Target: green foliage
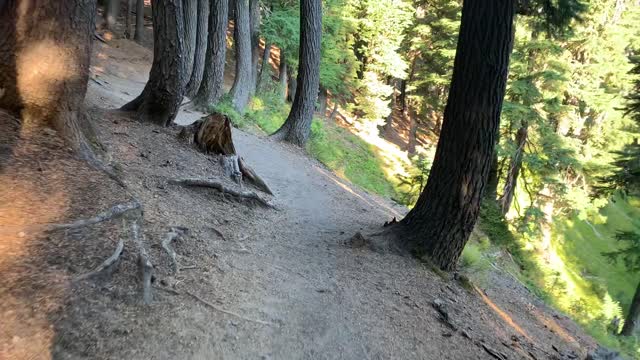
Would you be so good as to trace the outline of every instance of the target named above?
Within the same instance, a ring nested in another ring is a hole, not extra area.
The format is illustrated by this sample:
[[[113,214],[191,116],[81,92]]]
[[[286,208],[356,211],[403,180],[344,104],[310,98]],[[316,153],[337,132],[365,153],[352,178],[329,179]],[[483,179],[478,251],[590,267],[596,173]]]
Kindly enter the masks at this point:
[[[212,106],[208,109],[208,113],[220,113],[226,115],[229,119],[234,127],[242,129],[246,128],[249,124],[243,115],[238,112],[233,105],[231,100],[228,96],[224,96],[218,104]]]
[[[397,187],[400,194],[399,202],[408,206],[413,206],[417,201],[425,186],[426,186],[434,155],[433,151],[431,153],[427,154],[422,153],[415,155],[411,158],[411,166],[406,169],[408,175],[397,174],[398,181]]]
[[[392,184],[386,178],[382,170],[383,166],[380,159],[376,154],[373,147],[348,131],[335,125],[326,123],[316,119],[312,124],[310,139],[307,148],[310,154],[339,175],[345,177],[355,184],[369,191],[388,197],[392,197],[396,194]]]

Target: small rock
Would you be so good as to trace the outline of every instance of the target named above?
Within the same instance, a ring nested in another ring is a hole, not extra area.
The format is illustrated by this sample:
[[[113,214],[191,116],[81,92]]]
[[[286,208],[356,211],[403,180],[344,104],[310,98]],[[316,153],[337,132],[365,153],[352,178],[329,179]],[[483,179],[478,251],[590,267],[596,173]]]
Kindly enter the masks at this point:
[[[619,353],[601,346],[597,346],[599,347],[593,352],[592,352],[587,355],[586,360],[624,360],[620,355]]]
[[[355,235],[348,240],[348,245],[354,248],[358,248],[363,247],[367,244],[367,239],[359,232],[358,231]]]

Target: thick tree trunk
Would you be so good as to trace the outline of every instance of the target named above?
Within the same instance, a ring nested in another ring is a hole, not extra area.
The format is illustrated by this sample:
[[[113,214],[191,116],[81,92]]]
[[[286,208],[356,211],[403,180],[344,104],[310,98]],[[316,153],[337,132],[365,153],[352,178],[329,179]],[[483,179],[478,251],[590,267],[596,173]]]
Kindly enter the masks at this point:
[[[184,46],[182,37],[184,33],[182,6],[182,0],[153,0],[152,5],[154,40],[154,58],[148,81],[143,91],[138,97],[121,108],[126,111],[137,111],[140,120],[153,122],[161,126],[169,126],[177,115],[184,94],[183,82],[185,69],[182,63],[184,59]]]
[[[120,0],[108,0],[107,6],[106,10],[104,14],[105,18],[105,29],[112,29],[115,24],[116,24],[119,11]]]
[[[44,127],[50,127],[56,130],[69,146],[87,161],[95,160],[94,152],[97,141],[89,123],[84,114],[83,104],[87,88],[92,40],[95,28],[96,0],[51,1],[45,0],[14,0],[3,4],[0,14],[0,86],[1,91],[0,106],[21,119],[21,135],[26,138],[33,132],[38,132]]]
[[[182,0],[184,20],[184,58],[183,65],[185,69],[184,73],[188,75],[183,79],[183,86],[186,86],[190,79],[194,64],[194,59],[196,48],[196,41],[198,25],[198,0]]]
[[[267,71],[267,75],[269,72],[269,68],[270,64],[269,62],[271,54],[271,44],[267,42],[265,42],[265,48],[263,52],[262,61],[257,81],[256,88],[256,92],[259,91],[263,80],[264,80],[265,72],[265,68]]]
[[[124,37],[127,39],[132,39],[131,23],[132,25],[131,16],[133,8],[133,1],[135,0],[127,0],[126,7],[125,20],[125,24]]]
[[[319,87],[320,63],[320,55],[322,31],[322,6],[320,0],[301,0],[301,9],[300,52],[296,95],[289,115],[282,127],[274,134],[275,138],[290,142],[296,145],[303,146],[307,141],[309,134]]]
[[[516,150],[511,159],[509,170],[505,182],[502,195],[500,199],[500,207],[503,215],[508,213],[511,207],[515,192],[522,164],[522,159],[524,151],[524,147],[526,143],[528,134],[528,125],[525,121],[516,133]]]
[[[209,0],[198,0],[198,7],[196,39],[195,50],[192,69],[191,73],[186,73],[190,78],[186,86],[185,95],[191,98],[195,96],[199,89],[203,78],[204,72],[208,38],[208,26],[210,6],[209,5]]]
[[[279,83],[283,98],[286,101],[288,97],[288,70],[287,65],[284,54],[282,49],[280,50],[279,69]]]
[[[226,58],[226,34],[228,23],[229,2],[226,0],[210,0],[210,6],[208,28],[208,37],[203,78],[198,91],[193,102],[200,106],[205,106],[215,104],[220,100],[224,93],[224,74]]]
[[[453,270],[477,220],[480,202],[491,165],[507,77],[509,59],[513,41],[514,0],[497,0],[488,2],[480,0],[465,0],[463,7],[461,24],[452,80],[448,101],[445,109],[443,125],[434,161],[427,184],[416,205],[402,221],[401,232],[416,255],[428,257],[433,264],[445,270]]]
[[[236,7],[235,12],[236,16],[234,36],[235,41],[236,63],[236,69],[234,83],[230,93],[234,107],[238,112],[243,113],[249,102],[252,90],[255,86],[251,79],[253,75],[252,70],[250,24],[249,0],[235,0]]]
[[[260,56],[260,39],[259,35],[261,19],[260,0],[250,0],[250,22],[251,44],[251,69],[252,73],[251,80],[251,93],[254,94],[257,88],[258,78],[258,67]]]
[[[135,41],[140,43],[143,39],[144,25],[144,0],[136,0],[136,21],[134,39]]]
[[[625,320],[625,323],[621,332],[620,335],[625,336],[632,336],[637,327],[637,326],[640,321],[640,282],[637,287],[636,291],[631,304],[629,310],[628,314]]]

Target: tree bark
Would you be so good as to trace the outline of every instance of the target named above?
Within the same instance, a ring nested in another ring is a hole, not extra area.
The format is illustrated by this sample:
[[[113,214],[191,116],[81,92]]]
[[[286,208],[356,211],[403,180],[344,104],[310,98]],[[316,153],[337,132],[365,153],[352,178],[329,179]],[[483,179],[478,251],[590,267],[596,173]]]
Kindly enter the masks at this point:
[[[3,4],[0,14],[0,87],[3,94],[0,98],[0,107],[20,118],[21,136],[26,138],[45,127],[54,128],[70,147],[86,160],[90,161],[95,160],[94,153],[96,149],[97,140],[89,122],[84,115],[83,105],[87,87],[92,40],[95,28],[96,0],[51,1],[45,0],[14,0]]]
[[[252,70],[250,24],[249,0],[235,0],[236,7],[235,10],[236,17],[234,34],[236,55],[236,69],[234,83],[230,93],[234,107],[238,112],[243,113],[250,100],[251,93],[254,88],[252,81]]]
[[[183,86],[186,86],[190,79],[193,70],[196,47],[196,42],[198,26],[198,0],[182,0],[184,20],[184,58],[183,65],[185,69],[184,72],[187,76],[183,80]]]
[[[287,69],[287,76],[288,80],[287,89],[287,96],[286,100],[290,102],[293,102],[295,98],[297,90],[297,77],[293,75],[293,72],[290,66]]]
[[[427,184],[416,205],[402,221],[400,229],[405,240],[416,255],[428,257],[433,264],[444,270],[453,270],[477,220],[482,194],[485,187],[490,167],[499,126],[501,108],[504,96],[513,37],[514,0],[497,0],[488,2],[480,0],[465,0],[463,7],[461,24],[452,80],[442,128],[434,161]]]
[[[320,72],[320,55],[322,32],[322,6],[320,0],[301,0],[301,9],[300,49],[297,88],[292,108],[287,119],[281,128],[274,134],[275,138],[287,141],[299,146],[303,146],[308,138],[318,93]]]
[[[115,24],[116,24],[119,11],[120,0],[108,0],[107,4],[107,8],[104,14],[105,18],[105,29],[112,29]]]
[[[200,106],[205,106],[215,104],[220,100],[224,93],[223,85],[224,83],[224,74],[226,58],[226,36],[228,21],[229,2],[226,0],[210,0],[210,6],[208,26],[208,37],[203,78],[194,100],[194,103]]]
[[[209,4],[209,0],[198,0],[198,7],[196,39],[192,70],[191,73],[186,73],[189,77],[186,87],[185,94],[190,98],[194,97],[197,93],[200,87],[203,78],[205,65],[208,37],[208,24],[210,7]]]
[[[271,44],[267,42],[265,42],[265,47],[263,52],[262,61],[262,62],[259,73],[256,86],[256,92],[260,91],[261,84],[264,79],[263,78],[265,75],[265,69],[267,69],[267,74],[269,71],[270,62],[269,64],[271,53]]]
[[[144,0],[136,0],[136,23],[135,27],[134,40],[139,43],[142,42],[144,35],[143,36],[144,28]]]
[[[636,291],[631,304],[629,310],[628,314],[625,320],[625,323],[621,332],[620,335],[625,336],[632,336],[637,327],[637,325],[640,320],[640,282],[637,287]]]
[[[492,201],[495,205],[497,198],[497,189],[499,181],[499,164],[497,152],[495,150],[492,156],[492,160],[491,165],[488,176],[486,189],[484,193],[484,197],[486,201]]]
[[[323,87],[321,85],[319,90],[318,97],[318,112],[320,116],[320,117],[324,119],[326,115],[328,104],[327,105],[328,99],[328,93],[326,89]]]
[[[183,39],[184,29],[182,7],[182,0],[153,0],[152,5],[154,40],[154,58],[148,81],[143,91],[138,97],[121,108],[126,111],[136,111],[141,121],[150,121],[162,126],[169,126],[177,115],[183,96],[184,90],[183,83],[185,67],[183,66],[184,56],[184,48]]]
[[[124,37],[127,39],[131,39],[132,35],[131,28],[131,16],[133,8],[133,1],[135,0],[127,0],[126,7],[125,20],[125,24]]]
[[[251,69],[252,73],[251,80],[251,94],[254,95],[257,88],[258,78],[258,67],[260,56],[260,29],[261,17],[260,0],[250,0],[250,22],[251,44]]]
[[[526,143],[528,134],[528,124],[524,121],[522,125],[518,130],[516,134],[516,150],[511,159],[509,170],[505,182],[501,198],[499,199],[501,211],[503,215],[507,214],[511,207],[515,192],[522,164],[522,159],[524,151],[524,147]]]
[[[288,97],[288,70],[287,65],[284,54],[282,49],[280,49],[279,70],[279,81],[280,87],[282,92],[283,100],[286,101]]]

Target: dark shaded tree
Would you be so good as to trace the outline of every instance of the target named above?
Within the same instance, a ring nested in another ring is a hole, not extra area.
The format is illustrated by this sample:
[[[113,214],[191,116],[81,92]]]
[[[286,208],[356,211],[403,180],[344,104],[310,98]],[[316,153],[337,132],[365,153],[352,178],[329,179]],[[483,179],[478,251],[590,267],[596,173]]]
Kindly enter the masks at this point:
[[[55,129],[71,148],[75,150],[81,157],[95,165],[94,149],[97,141],[84,111],[84,101],[87,88],[92,39],[95,28],[96,0],[55,1],[41,0],[13,0],[0,3],[0,82],[0,107],[19,118],[23,137],[28,138],[30,132],[37,132],[46,127]]]
[[[256,92],[258,81],[258,68],[260,57],[260,35],[261,13],[260,0],[250,0],[250,21],[251,43],[251,69],[252,73],[251,82],[251,90],[252,94]]]
[[[200,106],[204,106],[217,103],[223,95],[224,72],[226,59],[226,34],[228,23],[229,2],[225,0],[210,0],[210,8],[208,26],[208,35],[205,65],[202,82],[194,99],[195,103]]]
[[[210,7],[209,0],[198,0],[197,19],[197,24],[194,55],[192,63],[191,72],[187,72],[188,80],[185,91],[185,95],[191,98],[196,95],[200,87],[204,73],[206,55],[208,40],[208,24]]]
[[[464,4],[452,80],[436,154],[427,184],[416,205],[401,222],[402,236],[419,257],[425,255],[437,266],[445,270],[453,270],[477,220],[481,199],[491,166],[500,118],[500,113],[505,91],[510,54],[513,42],[513,22],[515,11],[515,0],[499,0],[488,2],[476,0],[466,0]]]
[[[119,12],[120,0],[108,0],[107,3],[106,11],[104,12],[105,28],[112,29],[116,23]]]
[[[187,76],[185,77],[183,86],[186,86],[190,79],[190,75],[192,72],[194,64],[194,60],[197,44],[196,42],[198,25],[198,0],[182,0],[184,20],[184,58],[183,65],[185,68],[185,73]]]
[[[235,0],[235,23],[234,38],[236,58],[235,77],[233,85],[230,92],[233,105],[238,112],[242,113],[248,104],[253,90],[256,86],[253,82],[251,41],[250,26],[250,11],[249,0]]]
[[[123,111],[136,111],[141,121],[150,121],[162,126],[169,126],[177,115],[184,93],[183,80],[186,75],[183,64],[184,58],[184,46],[182,37],[184,33],[182,6],[182,0],[157,0],[152,3],[154,42],[154,58],[148,81],[142,93],[136,98],[122,107]]]
[[[273,136],[277,139],[284,140],[300,146],[305,144],[309,136],[315,105],[317,99],[320,80],[320,54],[322,34],[322,5],[320,0],[302,0],[300,8],[301,12],[300,21],[300,42],[299,63],[296,94],[288,117],[283,125]]]
[[[259,91],[264,76],[269,73],[269,69],[270,63],[269,63],[271,55],[271,44],[267,42],[265,42],[265,48],[263,52],[261,66],[258,75],[256,87],[256,91]],[[267,72],[265,74],[265,68]]]
[[[144,25],[144,0],[136,0],[136,20],[134,38],[135,41],[140,43],[143,39]]]

